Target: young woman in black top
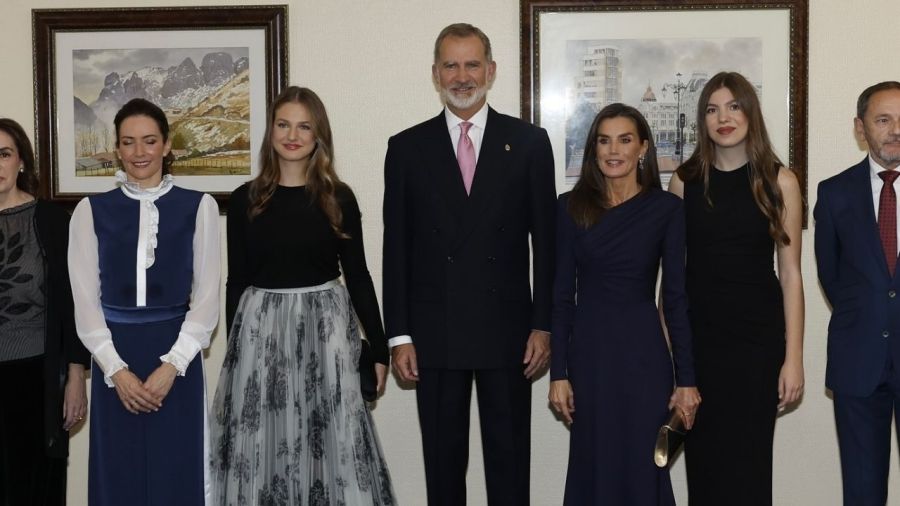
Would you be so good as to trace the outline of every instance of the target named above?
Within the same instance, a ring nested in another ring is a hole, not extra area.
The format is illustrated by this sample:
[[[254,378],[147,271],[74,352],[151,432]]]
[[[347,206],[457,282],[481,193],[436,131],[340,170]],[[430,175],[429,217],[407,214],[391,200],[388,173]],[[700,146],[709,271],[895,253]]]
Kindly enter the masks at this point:
[[[261,175],[232,193],[227,217],[228,272],[226,313],[231,332],[213,407],[212,449],[215,504],[231,504],[243,497],[248,504],[266,504],[271,498],[283,498],[281,504],[395,504],[389,476],[367,406],[361,395],[357,367],[361,346],[360,324],[374,352],[379,391],[383,390],[387,373],[388,351],[373,284],[366,265],[359,208],[351,189],[340,181],[334,170],[332,136],[324,105],[315,93],[306,88],[288,87],[270,108],[266,134],[260,153]],[[346,287],[338,280],[343,271]]]

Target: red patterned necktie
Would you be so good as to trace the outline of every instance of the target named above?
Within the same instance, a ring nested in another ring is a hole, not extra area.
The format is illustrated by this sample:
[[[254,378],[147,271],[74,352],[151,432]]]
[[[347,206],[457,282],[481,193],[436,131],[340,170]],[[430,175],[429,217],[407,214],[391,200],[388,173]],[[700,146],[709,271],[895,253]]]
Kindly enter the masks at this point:
[[[897,207],[896,194],[893,185],[894,181],[900,174],[897,170],[887,170],[878,173],[878,175],[884,182],[880,195],[878,225],[884,253],[891,277],[893,277],[895,272],[898,254],[897,245],[897,216],[896,205]]]
[[[459,123],[460,135],[457,148],[457,157],[467,195],[470,194],[472,183],[474,178],[476,162],[474,146],[468,135],[468,131],[473,124],[466,121]]]

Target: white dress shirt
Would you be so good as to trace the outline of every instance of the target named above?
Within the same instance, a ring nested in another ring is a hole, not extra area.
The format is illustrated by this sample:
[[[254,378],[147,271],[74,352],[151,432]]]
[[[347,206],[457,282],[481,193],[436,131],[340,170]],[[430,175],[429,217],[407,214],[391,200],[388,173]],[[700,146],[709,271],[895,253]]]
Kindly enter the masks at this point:
[[[468,136],[474,145],[476,164],[477,164],[488,115],[488,106],[486,102],[478,112],[476,112],[469,120],[464,120],[455,115],[450,109],[445,107],[444,113],[450,138],[452,142],[454,156],[457,152],[461,128],[460,124],[464,121],[468,121],[473,124],[468,131]],[[412,337],[408,335],[400,335],[388,339],[388,346],[392,348],[399,345],[412,343]]]

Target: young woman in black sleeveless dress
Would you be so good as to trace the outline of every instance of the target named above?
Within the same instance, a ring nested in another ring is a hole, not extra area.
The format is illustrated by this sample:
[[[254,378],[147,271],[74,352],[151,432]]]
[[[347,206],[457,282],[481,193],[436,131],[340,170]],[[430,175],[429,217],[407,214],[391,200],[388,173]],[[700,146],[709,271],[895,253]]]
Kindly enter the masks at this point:
[[[769,141],[755,89],[742,75],[722,72],[712,77],[700,95],[697,120],[698,144],[691,158],[678,169],[670,184],[670,191],[684,197],[687,233],[687,289],[693,334],[697,384],[704,398],[685,447],[690,505],[772,505],[772,468],[774,428],[777,413],[800,398],[803,388],[802,346],[804,313],[803,290],[800,268],[802,200],[796,175],[779,161]],[[773,263],[773,250],[777,259],[777,273]]]

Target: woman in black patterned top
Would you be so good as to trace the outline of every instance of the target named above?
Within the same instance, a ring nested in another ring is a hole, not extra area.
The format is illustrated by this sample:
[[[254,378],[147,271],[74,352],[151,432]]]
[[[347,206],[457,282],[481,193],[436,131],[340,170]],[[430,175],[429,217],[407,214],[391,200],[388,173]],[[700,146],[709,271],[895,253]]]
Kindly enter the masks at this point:
[[[65,505],[68,431],[82,422],[87,410],[84,369],[89,359],[74,330],[72,298],[66,262],[69,216],[65,211],[48,202],[35,199],[38,184],[32,147],[23,129],[14,120],[2,118],[0,122],[0,505]]]
[[[383,390],[387,373],[388,352],[373,284],[366,265],[359,208],[351,189],[340,181],[334,170],[332,136],[324,105],[313,91],[290,86],[276,100],[269,112],[266,135],[260,152],[261,175],[232,193],[228,215],[228,276],[226,310],[230,333],[226,355],[213,406],[211,438],[215,504],[241,503],[298,505],[365,504],[395,504],[390,480],[368,409],[361,395],[357,366],[362,345],[359,325],[372,348],[379,392]],[[338,280],[343,271],[346,287]]]

